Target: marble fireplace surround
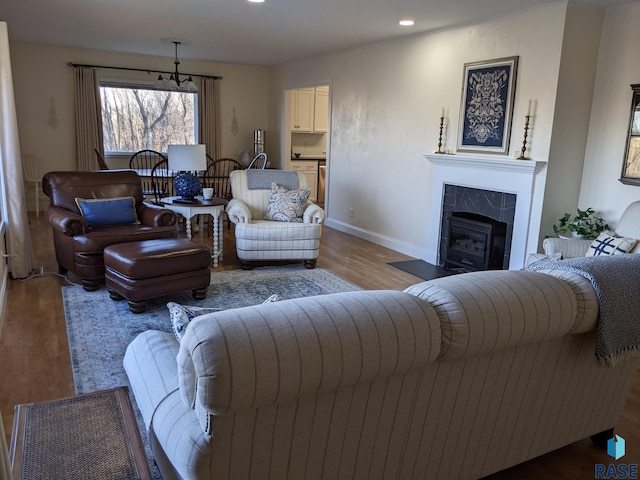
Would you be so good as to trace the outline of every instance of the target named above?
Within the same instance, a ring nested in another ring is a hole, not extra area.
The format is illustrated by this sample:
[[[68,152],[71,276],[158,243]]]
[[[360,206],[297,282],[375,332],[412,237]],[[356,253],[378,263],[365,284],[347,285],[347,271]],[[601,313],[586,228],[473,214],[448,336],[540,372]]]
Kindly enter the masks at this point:
[[[529,230],[534,183],[536,173],[546,162],[530,160],[518,160],[505,157],[476,155],[422,154],[432,165],[432,181],[431,190],[432,194],[427,241],[427,251],[432,252],[433,258],[427,258],[426,261],[435,265],[439,262],[438,255],[440,243],[444,193],[446,184],[476,189],[515,194],[516,198],[509,264],[509,269],[519,269],[523,267],[527,252],[527,241]]]

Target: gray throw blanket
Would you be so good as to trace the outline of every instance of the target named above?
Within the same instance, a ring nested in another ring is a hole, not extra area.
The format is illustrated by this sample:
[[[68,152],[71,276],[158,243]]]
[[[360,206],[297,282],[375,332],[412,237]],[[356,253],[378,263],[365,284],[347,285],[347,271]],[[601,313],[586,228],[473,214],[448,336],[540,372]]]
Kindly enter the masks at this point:
[[[640,354],[640,254],[620,254],[603,256],[581,257],[535,265],[528,269],[533,271],[559,269],[575,272],[589,280],[593,286],[599,303],[599,318],[597,330],[595,354],[601,362],[611,366],[628,358],[637,358]]]
[[[260,189],[265,190],[271,190],[272,183],[291,189],[298,189],[298,173],[294,171],[274,170],[276,169],[255,170],[251,169],[246,171],[247,175],[247,188],[251,190]]]

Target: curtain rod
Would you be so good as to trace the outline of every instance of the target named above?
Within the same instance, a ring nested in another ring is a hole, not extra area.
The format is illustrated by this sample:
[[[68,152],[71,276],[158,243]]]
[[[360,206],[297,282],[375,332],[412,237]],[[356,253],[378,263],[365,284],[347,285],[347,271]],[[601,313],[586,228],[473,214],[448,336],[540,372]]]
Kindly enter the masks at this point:
[[[125,67],[104,66],[100,65],[76,64],[68,61],[67,65],[70,67],[85,67],[92,68],[109,69],[131,71],[145,72],[151,74],[151,73],[168,74],[173,74],[176,72],[165,71],[150,69],[145,69]],[[204,78],[208,78],[221,80],[224,77],[220,76],[216,76],[199,74],[186,73],[180,72],[180,75],[187,76],[194,76]]]

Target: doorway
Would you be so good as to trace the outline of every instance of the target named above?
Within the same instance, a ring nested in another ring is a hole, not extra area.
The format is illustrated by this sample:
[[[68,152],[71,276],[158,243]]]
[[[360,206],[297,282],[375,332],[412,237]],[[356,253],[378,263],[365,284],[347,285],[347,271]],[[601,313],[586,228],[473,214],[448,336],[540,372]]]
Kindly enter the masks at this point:
[[[283,169],[303,171],[307,179],[308,186],[312,191],[309,199],[326,209],[328,198],[329,175],[327,170],[330,162],[330,89],[328,83],[292,89],[285,91],[284,119]]]

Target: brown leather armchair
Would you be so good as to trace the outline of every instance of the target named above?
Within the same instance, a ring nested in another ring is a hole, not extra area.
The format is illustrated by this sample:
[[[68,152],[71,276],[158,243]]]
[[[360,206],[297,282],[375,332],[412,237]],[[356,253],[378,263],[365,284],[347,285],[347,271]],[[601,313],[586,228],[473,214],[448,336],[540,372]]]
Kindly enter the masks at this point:
[[[42,182],[43,190],[50,200],[47,216],[53,230],[56,257],[61,273],[72,272],[80,279],[85,290],[89,291],[96,290],[104,282],[105,274],[103,251],[106,246],[120,243],[165,238],[176,238],[176,215],[172,211],[143,202],[141,179],[136,172],[129,170],[112,170],[88,172],[50,172],[44,175]],[[138,224],[91,226],[83,216],[76,202],[76,198],[89,199],[106,199],[119,197],[134,197]]]

